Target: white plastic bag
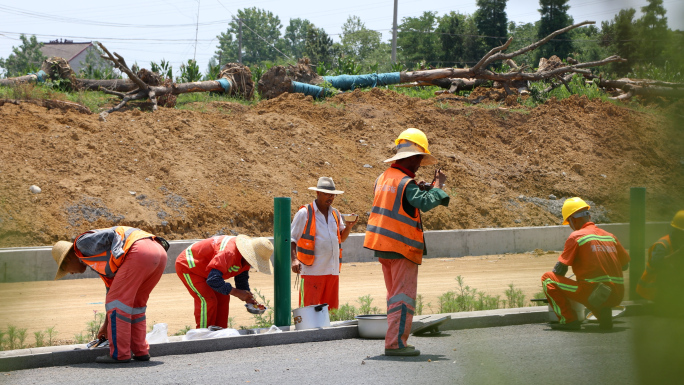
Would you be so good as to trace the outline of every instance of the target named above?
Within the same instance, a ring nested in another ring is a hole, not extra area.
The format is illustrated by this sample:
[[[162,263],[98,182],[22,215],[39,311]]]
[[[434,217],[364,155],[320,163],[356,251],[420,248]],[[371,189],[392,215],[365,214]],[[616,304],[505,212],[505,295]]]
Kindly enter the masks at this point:
[[[169,343],[168,332],[168,325],[165,323],[158,323],[153,326],[153,330],[149,333],[146,334],[146,339],[148,344]]]
[[[264,332],[264,334],[276,333],[280,333],[283,331],[277,327],[278,326],[272,325],[268,331]]]
[[[218,338],[226,337],[239,336],[239,332],[235,329],[223,329],[215,331],[212,331],[207,328],[201,328],[199,329],[192,329],[188,331],[186,335],[181,338],[185,341],[190,340],[196,340]]]

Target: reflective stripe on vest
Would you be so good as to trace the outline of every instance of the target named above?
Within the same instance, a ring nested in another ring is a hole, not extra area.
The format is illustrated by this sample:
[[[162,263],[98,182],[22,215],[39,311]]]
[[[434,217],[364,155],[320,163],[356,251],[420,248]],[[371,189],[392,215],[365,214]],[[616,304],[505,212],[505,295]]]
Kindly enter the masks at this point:
[[[624,278],[622,277],[614,277],[606,275],[604,276],[589,278],[585,279],[586,282],[595,283],[603,283],[608,282],[616,284],[624,285]]]
[[[657,279],[657,274],[656,270],[652,268],[651,263],[653,252],[658,245],[662,245],[667,250],[668,254],[673,252],[670,237],[671,236],[667,235],[660,239],[649,248],[648,253],[648,258],[646,264],[646,268],[637,284],[636,292],[644,298],[651,300],[655,299],[657,289],[655,283]]]
[[[302,263],[310,267],[314,263],[315,257],[314,252],[316,228],[315,210],[313,209],[314,204],[312,203],[299,208],[306,208],[307,212],[307,221],[303,231],[302,235],[297,243],[297,259]],[[338,210],[331,207],[333,216],[336,222],[340,261],[342,258],[342,253],[340,229],[340,220],[341,218]]]
[[[193,254],[191,249],[192,247],[195,243],[194,243],[188,247],[185,251],[185,255],[187,264],[189,268],[193,268],[197,265],[195,263]]]
[[[139,229],[126,226],[117,226],[111,228],[94,230],[87,232],[90,233],[105,231],[114,229],[116,236],[112,243],[108,249],[96,255],[90,256],[85,256],[75,247],[75,253],[80,259],[100,275],[112,279],[123,262],[128,252],[134,243],[138,240],[148,238],[154,239],[154,235]],[[79,237],[86,233],[83,233],[77,237],[74,243],[75,245]]]
[[[398,169],[389,168],[376,180],[374,200],[365,235],[364,247],[379,251],[396,252],[417,264],[421,264],[424,246],[423,229],[419,210],[414,208],[415,218],[405,212],[402,206],[402,200],[406,187],[413,179]]]

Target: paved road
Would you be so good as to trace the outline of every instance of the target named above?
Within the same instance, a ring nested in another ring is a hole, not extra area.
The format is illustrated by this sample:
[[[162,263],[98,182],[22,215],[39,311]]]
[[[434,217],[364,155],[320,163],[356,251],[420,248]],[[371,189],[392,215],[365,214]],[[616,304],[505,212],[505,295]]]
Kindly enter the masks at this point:
[[[78,384],[82,383],[115,384],[237,384],[241,383],[264,384],[537,384],[639,384],[637,359],[643,360],[644,353],[636,352],[633,341],[643,339],[651,341],[654,350],[661,350],[664,345],[680,342],[684,329],[678,320],[677,334],[658,337],[641,333],[644,327],[654,326],[653,317],[629,317],[620,319],[612,332],[600,332],[595,325],[589,325],[581,332],[552,331],[546,324],[535,324],[443,332],[443,336],[425,337],[411,337],[410,342],[422,350],[423,355],[413,358],[397,358],[383,356],[383,341],[357,339],[266,347],[188,355],[156,357],[151,362],[114,365],[87,364],[0,373],[0,383],[23,384]],[[655,328],[662,330],[672,326],[674,321],[666,321]],[[681,354],[671,358],[677,367],[681,366]]]

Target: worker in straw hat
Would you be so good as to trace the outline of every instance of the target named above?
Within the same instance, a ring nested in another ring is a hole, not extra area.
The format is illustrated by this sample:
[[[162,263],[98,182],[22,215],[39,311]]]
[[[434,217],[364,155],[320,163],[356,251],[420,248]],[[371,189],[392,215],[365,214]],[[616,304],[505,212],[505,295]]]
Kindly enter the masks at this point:
[[[377,178],[374,188],[374,198],[365,236],[364,247],[374,250],[374,254],[381,263],[387,290],[387,310],[388,328],[385,339],[385,354],[391,356],[415,356],[421,353],[413,346],[406,343],[411,329],[416,297],[418,267],[427,251],[424,238],[420,211],[425,212],[441,205],[447,206],[451,198],[442,190],[447,177],[440,169],[436,170],[432,184],[415,181],[415,174],[421,166],[433,165],[437,163],[437,159],[429,153],[427,137],[420,129],[410,128],[401,133],[396,140],[396,154],[384,162],[393,164]]]
[[[352,220],[346,224],[338,210],[332,206],[336,196],[345,193],[336,189],[333,179],[329,177],[320,177],[316,187],[309,187],[309,190],[316,191],[316,198],[313,202],[301,207],[295,215],[291,224],[291,268],[294,273],[301,274],[301,280],[299,302],[299,307],[323,304],[328,304],[330,309],[337,309],[339,305],[339,278],[342,256],[342,244],[347,238],[353,225],[357,222],[358,216],[354,214]]]
[[[628,254],[614,235],[599,228],[591,221],[590,206],[579,197],[565,199],[562,209],[563,225],[568,224],[573,231],[565,242],[564,249],[553,270],[542,275],[541,279],[544,292],[560,322],[551,324],[552,329],[565,330],[580,330],[582,320],[577,318],[568,300],[581,303],[597,316],[600,329],[612,329],[612,315],[611,308],[621,303],[624,293],[623,271],[628,268],[630,259]],[[572,266],[576,281],[565,277],[569,266]]]
[[[249,272],[251,268],[258,272],[271,275],[272,267],[270,258],[273,253],[273,246],[267,238],[252,238],[242,234],[236,237],[221,235],[202,240],[191,245],[178,256],[175,263],[176,273],[194,300],[194,314],[196,322],[196,328],[208,328],[209,326],[228,327],[228,321],[230,296],[234,296],[247,304],[258,305],[250,291],[249,280]],[[235,287],[224,280],[234,277]]]
[[[674,311],[673,305],[677,302],[681,303],[681,297],[684,293],[684,282],[681,278],[684,274],[684,209],[676,213],[671,222],[670,234],[664,236],[657,241],[649,248],[646,268],[638,283],[636,290],[639,295],[646,299],[662,303]]]
[[[160,279],[166,266],[168,243],[163,239],[139,229],[125,226],[116,226],[105,229],[92,230],[79,235],[74,242],[59,241],[52,247],[52,255],[58,266],[55,281],[68,274],[82,273],[89,267],[100,275],[107,289],[105,305],[106,315],[104,322],[98,333],[98,337],[108,337],[110,342],[110,354],[95,358],[98,363],[128,363],[132,358],[141,362],[150,360],[149,347],[146,341],[146,306],[150,293]]]

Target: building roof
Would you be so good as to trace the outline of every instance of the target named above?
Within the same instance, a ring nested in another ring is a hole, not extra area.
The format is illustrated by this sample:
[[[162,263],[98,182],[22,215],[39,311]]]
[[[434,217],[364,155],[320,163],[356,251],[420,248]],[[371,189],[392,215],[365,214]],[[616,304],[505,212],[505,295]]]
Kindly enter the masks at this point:
[[[41,51],[47,58],[56,56],[63,58],[69,62],[93,44],[90,42],[74,42],[70,40],[64,40],[60,42],[58,39],[44,44],[42,48],[40,48]]]

